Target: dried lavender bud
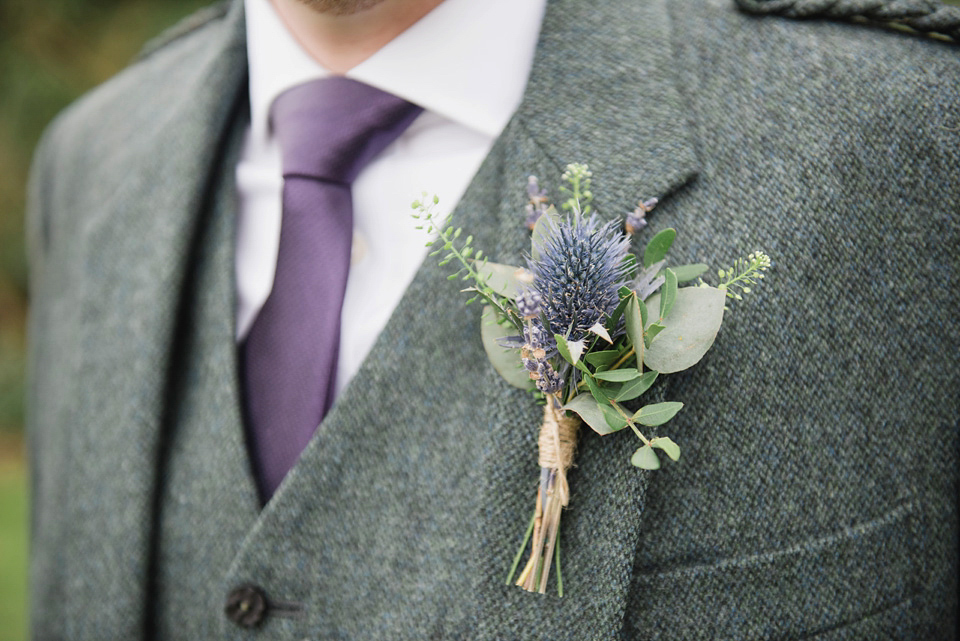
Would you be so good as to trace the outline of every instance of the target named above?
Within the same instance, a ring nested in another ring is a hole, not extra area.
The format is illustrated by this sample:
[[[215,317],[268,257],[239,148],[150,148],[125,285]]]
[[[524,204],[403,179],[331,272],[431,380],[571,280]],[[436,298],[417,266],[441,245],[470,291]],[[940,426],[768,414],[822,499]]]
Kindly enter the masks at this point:
[[[540,391],[548,395],[557,393],[561,391],[563,382],[559,374],[554,370],[550,364],[544,361],[541,365],[536,381],[537,386]]]
[[[526,343],[525,347],[531,350],[555,348],[554,340],[552,335],[548,334],[539,321],[535,321],[525,327],[523,332]]]
[[[541,296],[537,291],[530,289],[524,289],[516,300],[517,309],[522,318],[527,319],[533,319],[540,315]]]
[[[633,234],[646,227],[647,223],[645,216],[648,213],[658,204],[658,198],[652,198],[638,204],[638,207],[631,213],[626,216],[624,228],[628,234]]]
[[[526,213],[525,224],[528,229],[532,230],[538,221],[548,209],[547,202],[547,194],[546,190],[540,188],[537,177],[532,175],[528,177],[527,193],[529,201],[525,208]]]

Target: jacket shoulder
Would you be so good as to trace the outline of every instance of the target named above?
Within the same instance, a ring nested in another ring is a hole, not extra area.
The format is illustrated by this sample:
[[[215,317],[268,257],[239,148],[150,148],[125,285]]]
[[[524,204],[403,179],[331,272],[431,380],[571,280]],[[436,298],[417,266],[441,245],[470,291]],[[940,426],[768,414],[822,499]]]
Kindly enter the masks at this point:
[[[230,7],[230,0],[220,0],[220,1],[199,10],[188,16],[146,43],[135,60],[140,60],[148,57],[158,52],[210,24],[222,19],[227,13]]]
[[[214,5],[188,18],[153,41],[129,66],[64,109],[47,127],[34,153],[28,211],[28,227],[31,245],[40,247],[44,228],[71,229],[73,221],[92,214],[93,206],[84,211],[79,205],[78,194],[95,192],[114,193],[138,166],[137,162],[157,152],[158,132],[167,127],[197,99],[193,89],[201,85],[213,63],[226,55],[238,66],[244,62],[241,2]]]
[[[818,0],[734,0],[740,10],[750,14],[779,16],[795,20],[818,19],[850,21],[868,24],[879,24],[929,35],[934,38],[960,44],[960,7],[948,5],[938,0],[836,0],[829,2]]]
[[[816,77],[827,76],[831,82],[874,83],[879,79],[909,79],[926,76],[946,95],[956,95],[952,86],[960,77],[960,59],[955,38],[960,36],[960,6],[946,5],[938,0],[738,0],[676,0],[670,7],[674,41],[679,49],[696,49],[707,59],[735,60],[741,73],[768,74],[795,75],[790,81],[807,86],[812,80],[804,65],[815,67]],[[770,83],[774,78],[757,76],[757,80]]]
[[[59,114],[44,133],[50,147],[61,148],[80,142],[84,146],[96,140],[98,128],[115,126],[119,122],[126,122],[130,113],[138,111],[146,105],[163,103],[165,94],[173,84],[196,68],[198,61],[208,58],[223,36],[225,19],[231,3],[224,1],[199,10],[149,42],[127,67],[111,78],[82,96]]]

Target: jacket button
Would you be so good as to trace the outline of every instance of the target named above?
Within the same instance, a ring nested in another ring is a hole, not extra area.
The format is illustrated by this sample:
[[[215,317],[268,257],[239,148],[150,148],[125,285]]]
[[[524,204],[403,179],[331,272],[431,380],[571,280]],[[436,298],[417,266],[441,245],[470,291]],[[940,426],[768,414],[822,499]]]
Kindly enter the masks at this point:
[[[253,628],[260,624],[267,615],[267,602],[264,592],[257,586],[248,584],[233,589],[228,595],[224,611],[227,617],[236,624],[245,628]]]

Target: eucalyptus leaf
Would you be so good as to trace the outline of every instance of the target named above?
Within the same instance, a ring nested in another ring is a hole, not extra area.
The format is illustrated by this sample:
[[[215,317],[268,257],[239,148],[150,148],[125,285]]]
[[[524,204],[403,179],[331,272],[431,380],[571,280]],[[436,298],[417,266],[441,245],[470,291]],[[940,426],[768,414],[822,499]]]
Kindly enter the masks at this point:
[[[644,252],[643,263],[645,267],[664,259],[676,236],[676,229],[668,228],[657,233],[649,242],[646,247]]]
[[[667,268],[664,275],[665,281],[661,290],[661,294],[659,304],[661,320],[668,315],[673,306],[676,299],[677,291],[677,278],[672,269]]]
[[[555,334],[554,337],[557,344],[558,351],[563,359],[572,365],[576,365],[579,361],[579,357],[582,352],[582,343],[579,351],[575,357],[574,353],[575,347],[571,347],[573,342],[568,342],[564,336],[559,334]]]
[[[602,324],[598,322],[591,327],[588,331],[602,338],[612,345],[613,341],[609,334],[607,330]]]
[[[524,268],[489,262],[485,263],[481,262],[474,263],[477,272],[490,288],[500,295],[510,299],[516,299],[522,288],[532,282],[532,274]]]
[[[627,288],[621,288],[621,295],[619,303],[612,314],[608,318],[605,324],[606,329],[611,332],[616,330],[618,324],[630,300],[633,296],[633,292]],[[627,294],[623,296],[622,291],[626,289]]]
[[[651,369],[664,373],[670,373],[684,370],[697,363],[711,347],[722,323],[725,300],[725,293],[721,290],[710,287],[686,287],[678,290],[674,305],[669,314],[662,321],[665,328],[656,341],[651,343],[644,353],[643,361]],[[650,305],[658,304],[658,294],[650,298]]]
[[[597,368],[606,367],[614,363],[619,359],[621,354],[619,350],[608,350],[589,352],[584,358],[585,361]]]
[[[643,346],[643,331],[644,323],[640,305],[643,305],[634,294],[630,299],[625,311],[625,324],[627,336],[635,349],[638,345]]]
[[[641,376],[640,372],[635,368],[625,368],[598,372],[594,375],[595,379],[612,382],[624,382],[631,381]]]
[[[522,364],[518,350],[503,347],[496,342],[502,338],[516,335],[513,327],[509,325],[504,326],[497,323],[497,316],[495,310],[489,306],[484,306],[481,318],[481,339],[489,360],[496,371],[510,384],[521,389],[529,390],[534,388],[535,384]]]
[[[633,420],[645,426],[657,426],[667,422],[683,407],[683,402],[663,402],[644,406],[633,415]]]
[[[535,261],[540,260],[540,246],[550,234],[551,229],[555,227],[561,221],[561,217],[552,205],[537,221],[532,232],[531,239],[531,258]]]
[[[606,421],[612,432],[618,431],[627,426],[627,422],[625,418],[610,405],[601,404],[600,407]]]
[[[645,346],[648,347],[652,344],[657,335],[665,329],[665,326],[658,322],[656,322],[647,327],[644,334],[645,342]]]
[[[598,403],[605,404],[609,403],[609,396],[600,386],[589,372],[584,372],[583,379],[586,383],[591,393]]]
[[[660,461],[653,449],[647,444],[636,450],[631,459],[631,464],[642,469],[652,470],[656,470],[660,468]]]
[[[613,429],[607,421],[602,407],[591,394],[580,393],[569,402],[562,409],[571,411],[579,415],[582,420],[595,431],[599,434],[604,435],[612,433],[619,430]]]
[[[653,439],[651,442],[651,446],[663,450],[674,462],[680,459],[680,447],[668,437],[659,437]]]
[[[677,266],[671,268],[675,273],[678,283],[682,283],[692,281],[704,273],[710,268],[705,264],[689,264]]]
[[[634,380],[624,384],[616,395],[614,400],[621,402],[632,400],[640,396],[650,388],[658,376],[658,372],[650,370]]]

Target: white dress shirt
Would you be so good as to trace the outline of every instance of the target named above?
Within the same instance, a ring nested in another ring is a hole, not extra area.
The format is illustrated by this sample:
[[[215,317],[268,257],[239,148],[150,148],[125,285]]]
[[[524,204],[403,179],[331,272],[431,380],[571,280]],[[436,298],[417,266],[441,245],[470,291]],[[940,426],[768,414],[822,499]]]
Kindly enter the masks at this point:
[[[451,211],[520,102],[532,62],[546,0],[447,0],[346,75],[422,106],[425,111],[359,174],[353,185],[354,244],[343,309],[336,393],[340,393],[359,368],[426,255],[424,231],[416,229],[409,204],[425,191],[439,195],[441,211]],[[290,87],[331,74],[306,53],[286,28],[268,0],[245,0],[249,73],[251,118],[236,176],[240,199],[236,260],[238,296],[237,339],[242,341],[270,293],[275,272],[281,221],[281,159],[278,144],[269,127],[269,108],[276,97]]]

